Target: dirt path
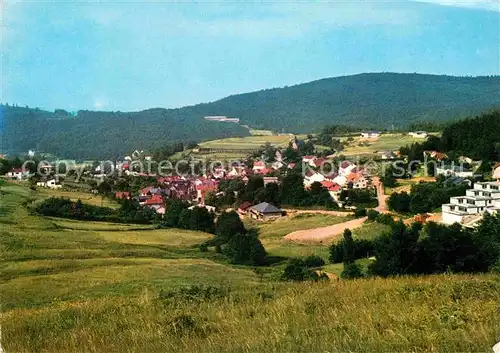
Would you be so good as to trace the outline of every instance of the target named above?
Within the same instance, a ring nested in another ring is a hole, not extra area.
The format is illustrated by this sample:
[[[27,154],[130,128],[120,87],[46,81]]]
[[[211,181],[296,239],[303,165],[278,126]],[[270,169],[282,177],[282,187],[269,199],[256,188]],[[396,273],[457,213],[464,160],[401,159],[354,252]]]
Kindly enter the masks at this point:
[[[385,195],[383,185],[378,177],[373,177],[373,183],[376,187],[377,191],[378,207],[377,205],[376,210],[379,212],[384,213],[388,212],[387,203],[387,195]]]
[[[285,239],[301,243],[312,243],[310,242],[319,243],[328,242],[334,238],[341,236],[346,228],[353,229],[361,226],[365,222],[367,218],[366,217],[357,219],[329,226],[297,231],[288,234],[283,238]]]

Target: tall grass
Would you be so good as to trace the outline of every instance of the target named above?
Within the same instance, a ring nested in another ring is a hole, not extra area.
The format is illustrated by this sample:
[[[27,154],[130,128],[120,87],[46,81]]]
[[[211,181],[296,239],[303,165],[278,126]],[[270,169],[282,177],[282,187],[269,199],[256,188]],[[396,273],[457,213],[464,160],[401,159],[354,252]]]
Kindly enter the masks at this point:
[[[234,292],[229,291],[222,297],[197,300],[180,296],[161,299],[157,293],[145,290],[137,297],[101,297],[90,299],[54,303],[44,308],[12,310],[2,317],[5,350],[15,352],[234,352],[383,352],[473,352],[488,351],[499,337],[498,313],[500,293],[500,281],[496,278],[485,276],[443,276],[422,278],[381,279],[299,284],[252,287]]]
[[[412,278],[335,281],[316,283],[286,283],[273,280],[281,264],[259,269],[228,265],[217,253],[201,253],[195,245],[211,235],[193,231],[140,229],[109,223],[76,222],[38,217],[29,213],[22,204],[43,196],[22,186],[7,184],[1,188],[0,223],[0,289],[2,344],[6,352],[306,352],[386,351],[397,352],[428,352],[487,351],[500,337],[500,278],[493,275],[471,276],[447,275]],[[272,255],[287,257],[315,253],[327,257],[328,246],[307,246],[284,242],[281,237],[290,231],[343,221],[340,217],[314,215],[258,225],[264,245]],[[369,237],[382,230],[362,227],[356,237]],[[342,265],[329,265],[327,271],[338,273]]]

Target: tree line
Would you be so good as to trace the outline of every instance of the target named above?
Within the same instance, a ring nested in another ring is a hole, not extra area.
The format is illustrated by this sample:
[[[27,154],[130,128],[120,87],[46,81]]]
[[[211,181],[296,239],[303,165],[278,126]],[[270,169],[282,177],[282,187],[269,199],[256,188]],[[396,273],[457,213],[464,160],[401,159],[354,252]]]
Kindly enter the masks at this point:
[[[344,262],[345,277],[370,275],[383,276],[416,275],[442,273],[446,271],[460,273],[472,273],[492,271],[500,271],[500,214],[494,215],[486,214],[476,229],[464,228],[458,224],[448,226],[431,222],[423,226],[418,222],[407,226],[401,221],[389,221],[391,229],[372,240],[353,240],[351,232],[346,229],[343,239],[330,247],[330,262],[335,263]],[[375,260],[369,265],[367,273],[363,273],[359,266],[354,261],[369,256],[374,256]]]

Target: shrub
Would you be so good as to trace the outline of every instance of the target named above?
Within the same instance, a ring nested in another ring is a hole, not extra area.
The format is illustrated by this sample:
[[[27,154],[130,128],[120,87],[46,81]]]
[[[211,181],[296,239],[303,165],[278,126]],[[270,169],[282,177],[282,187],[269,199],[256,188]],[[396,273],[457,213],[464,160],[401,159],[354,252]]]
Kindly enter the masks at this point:
[[[372,240],[364,239],[354,239],[354,260],[359,259],[367,257],[372,256],[375,252],[374,242]],[[329,253],[329,261],[332,263],[342,263],[344,260],[344,246],[345,242],[343,238],[338,243],[334,243],[330,246]]]
[[[377,222],[382,223],[380,224],[391,225],[394,223],[394,219],[393,218],[390,214],[386,214],[380,213],[377,217]]]
[[[330,255],[329,256],[329,261],[332,263],[339,263],[343,262],[343,254],[344,256],[343,244],[344,240],[342,239],[336,244],[334,243],[330,246],[329,251]]]
[[[341,274],[341,278],[346,279],[351,279],[360,278],[364,276],[360,265],[355,263],[349,263],[344,266],[344,269]]]
[[[365,217],[367,214],[367,212],[365,208],[357,208],[354,213],[354,216],[357,218]]]
[[[248,232],[245,234],[237,233],[229,239],[227,245],[224,249],[224,254],[229,258],[232,263],[237,264],[260,265],[265,265],[266,252],[256,233]]]
[[[316,255],[310,255],[303,260],[306,267],[314,268],[323,266],[325,265],[325,261],[320,257]]]
[[[367,216],[369,221],[376,221],[380,213],[377,211],[373,209],[371,209],[367,211]]]
[[[163,300],[167,300],[172,299],[175,301],[181,300],[188,301],[201,301],[216,300],[230,296],[231,290],[229,287],[225,287],[198,285],[191,285],[172,290],[164,290],[160,291],[158,299]]]
[[[201,244],[200,243],[199,248],[200,252],[207,252],[208,250],[208,246],[207,242],[205,242]]]
[[[311,269],[313,267],[318,267],[323,265],[316,266],[320,263],[324,264],[323,260],[317,256],[310,256],[304,259],[298,258],[291,259],[285,268],[281,276],[282,280],[302,281],[309,280],[317,281],[329,278],[325,273],[319,274]]]

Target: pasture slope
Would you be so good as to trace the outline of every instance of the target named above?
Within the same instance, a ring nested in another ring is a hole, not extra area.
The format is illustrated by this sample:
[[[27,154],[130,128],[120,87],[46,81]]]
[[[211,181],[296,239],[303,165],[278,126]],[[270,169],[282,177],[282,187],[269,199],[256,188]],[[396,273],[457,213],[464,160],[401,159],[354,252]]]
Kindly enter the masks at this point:
[[[75,352],[337,352],[355,351],[428,352],[489,351],[499,338],[500,279],[492,275],[449,275],[309,283],[286,283],[275,280],[282,263],[259,269],[230,265],[214,252],[200,253],[197,245],[211,235],[174,229],[164,230],[138,226],[42,218],[28,213],[23,203],[44,196],[23,186],[7,184],[0,188],[0,285],[2,345],[7,353],[40,352],[44,353]],[[258,226],[265,246],[275,256],[300,255],[320,251],[326,247],[291,244],[286,249],[282,236],[293,230],[309,228],[311,223],[332,224],[328,215],[308,215]],[[366,224],[359,228],[359,237],[371,236],[373,230]]]

